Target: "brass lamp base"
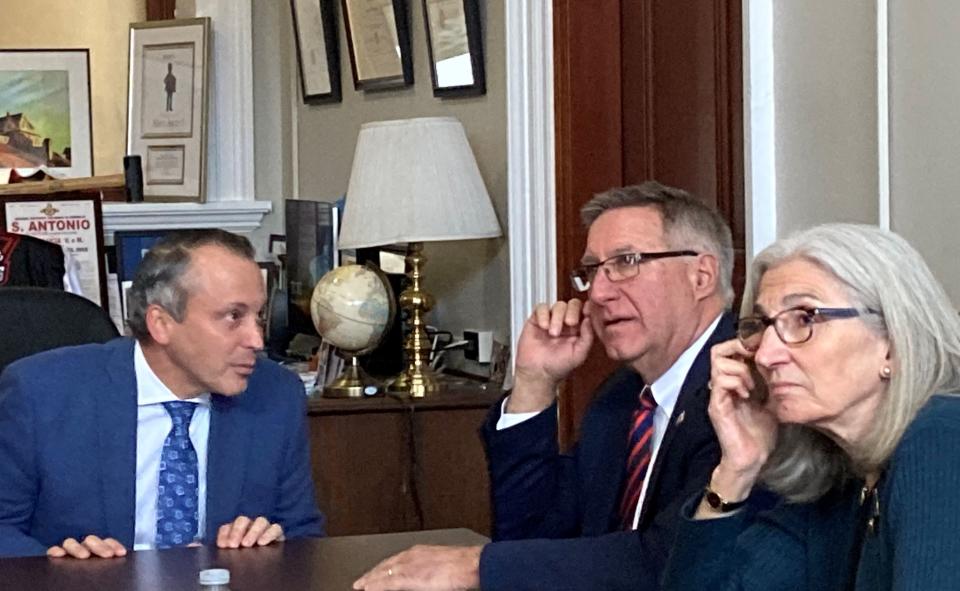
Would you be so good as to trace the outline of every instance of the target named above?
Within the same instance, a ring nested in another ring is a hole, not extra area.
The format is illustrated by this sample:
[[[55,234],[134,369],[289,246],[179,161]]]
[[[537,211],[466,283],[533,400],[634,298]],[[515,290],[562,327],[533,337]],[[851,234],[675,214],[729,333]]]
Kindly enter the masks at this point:
[[[439,385],[436,374],[433,370],[428,367],[412,371],[409,369],[403,371],[396,379],[392,387],[396,391],[402,392],[413,398],[418,398],[437,393],[439,390]]]
[[[406,259],[408,286],[400,295],[400,307],[407,312],[408,332],[403,345],[406,359],[405,370],[398,376],[391,389],[414,398],[424,397],[439,392],[439,385],[435,372],[431,369],[429,361],[432,346],[425,329],[426,325],[425,317],[434,305],[434,298],[420,288],[423,275],[422,269],[426,261],[422,242],[410,242]]]
[[[344,357],[348,359],[348,363],[339,377],[323,388],[322,397],[327,398],[360,398],[383,393],[381,388],[376,385],[374,380],[360,368],[356,355],[352,355],[344,353]]]

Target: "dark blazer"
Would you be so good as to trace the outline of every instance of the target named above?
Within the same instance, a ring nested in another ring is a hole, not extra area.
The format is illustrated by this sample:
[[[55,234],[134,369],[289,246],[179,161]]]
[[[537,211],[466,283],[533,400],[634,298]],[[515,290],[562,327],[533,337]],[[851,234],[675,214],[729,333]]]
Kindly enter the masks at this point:
[[[481,588],[485,590],[563,589],[568,590],[623,589],[655,589],[674,538],[683,501],[706,485],[720,455],[716,437],[707,415],[710,347],[734,336],[734,316],[725,314],[697,357],[685,379],[654,465],[637,531],[620,532],[617,506],[624,484],[629,423],[644,381],[629,369],[618,370],[605,382],[583,420],[580,441],[570,455],[560,454],[557,442],[556,406],[519,425],[502,431],[495,430],[500,414],[499,402],[492,410],[483,429],[488,455],[495,519],[494,542],[483,549],[480,565]]]
[[[0,286],[34,286],[64,290],[63,280],[65,272],[65,261],[63,251],[59,245],[31,236],[5,232],[0,229]]]
[[[134,341],[122,337],[107,343],[63,348],[42,353],[14,362],[0,376],[0,556],[43,554],[48,547],[69,538],[90,534],[115,538],[130,550],[134,540],[136,465],[137,392],[133,360]],[[295,375],[270,361],[258,360],[245,392],[233,397],[212,394],[208,453],[205,543],[214,543],[218,527],[240,515],[263,516],[281,525],[287,538],[323,535],[324,519],[316,507],[306,434],[305,398],[302,385]]]
[[[957,557],[960,553],[960,502],[956,496],[960,485],[960,465],[953,452],[960,446],[960,396],[932,396],[905,432],[876,484],[875,495],[860,503],[862,480],[851,479],[812,503],[766,503],[721,519],[691,520],[701,497],[696,494],[683,509],[678,538],[667,568],[664,588],[673,591],[767,591],[820,590],[891,591],[960,589],[960,572],[957,568]]]

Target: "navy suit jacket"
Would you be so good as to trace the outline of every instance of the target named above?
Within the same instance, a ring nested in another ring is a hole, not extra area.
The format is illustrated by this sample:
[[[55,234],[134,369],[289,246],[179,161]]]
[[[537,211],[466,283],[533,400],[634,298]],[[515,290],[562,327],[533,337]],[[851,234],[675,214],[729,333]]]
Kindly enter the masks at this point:
[[[734,317],[725,313],[685,378],[655,463],[636,531],[619,531],[618,504],[624,484],[630,420],[643,384],[642,378],[630,369],[619,369],[604,383],[584,418],[579,442],[570,455],[558,452],[556,406],[519,425],[497,432],[500,404],[494,406],[483,429],[488,454],[495,519],[494,542],[483,549],[480,565],[481,588],[487,590],[563,589],[568,590],[623,589],[656,589],[679,524],[682,501],[705,486],[720,457],[718,442],[707,414],[711,345],[734,337]]]
[[[8,366],[0,377],[0,556],[38,555],[69,537],[79,538],[89,534],[115,538],[129,549],[133,547],[135,522],[137,391],[133,360],[134,340],[121,338],[106,343],[56,349],[23,359]],[[205,543],[214,543],[218,527],[240,516],[264,516],[282,526],[287,538],[323,535],[324,519],[316,506],[310,468],[303,387],[295,375],[270,361],[258,360],[245,392],[236,396],[212,395],[208,453]]]

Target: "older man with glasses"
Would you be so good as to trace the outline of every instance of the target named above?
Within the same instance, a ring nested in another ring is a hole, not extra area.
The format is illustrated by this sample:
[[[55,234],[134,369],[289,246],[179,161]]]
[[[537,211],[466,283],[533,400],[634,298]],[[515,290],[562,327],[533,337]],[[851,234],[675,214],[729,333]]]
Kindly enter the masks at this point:
[[[571,274],[574,287],[587,298],[539,305],[525,325],[517,345],[514,390],[493,409],[483,429],[492,480],[495,521],[494,542],[483,547],[453,548],[416,547],[384,561],[355,583],[355,590],[420,589],[549,590],[656,589],[674,538],[681,502],[706,485],[720,453],[707,413],[711,345],[734,337],[734,318],[725,311],[732,304],[732,242],[729,228],[715,211],[683,191],[649,182],[598,194],[580,210],[589,234],[581,266]],[[561,382],[584,362],[594,341],[598,339],[609,357],[622,365],[600,388],[583,421],[579,443],[569,454],[558,449],[556,392]]]

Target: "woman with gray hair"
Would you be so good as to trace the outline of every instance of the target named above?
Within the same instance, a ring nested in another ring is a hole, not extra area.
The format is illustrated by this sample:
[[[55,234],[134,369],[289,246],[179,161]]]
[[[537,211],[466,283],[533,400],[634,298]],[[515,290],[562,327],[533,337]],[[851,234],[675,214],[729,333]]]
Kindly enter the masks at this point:
[[[960,398],[952,396],[960,390],[960,317],[918,253],[898,235],[872,227],[831,223],[805,231],[767,247],[754,261],[736,338],[713,347],[710,413],[723,453],[706,490],[683,509],[685,517],[666,574],[665,589],[791,590],[795,589],[854,590],[960,589],[960,456]],[[776,492],[781,500],[772,503],[766,490]]]

